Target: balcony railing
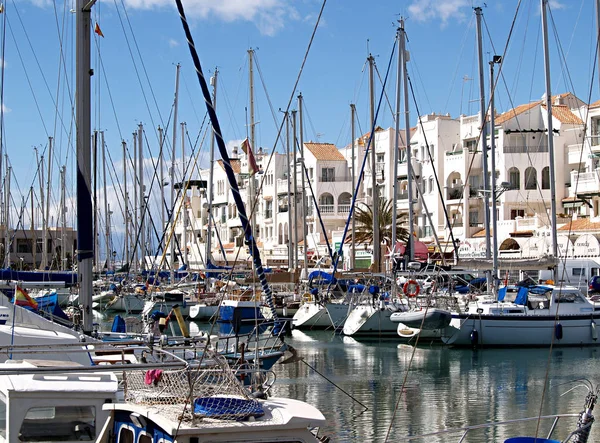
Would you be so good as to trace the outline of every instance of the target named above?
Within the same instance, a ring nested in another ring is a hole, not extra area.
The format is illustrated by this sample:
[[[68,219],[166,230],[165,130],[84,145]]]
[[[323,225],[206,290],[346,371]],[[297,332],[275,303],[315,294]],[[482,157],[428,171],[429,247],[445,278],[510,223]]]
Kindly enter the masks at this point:
[[[548,152],[548,145],[518,145],[516,146],[503,146],[503,153],[507,154],[530,153],[543,153]]]
[[[323,214],[333,214],[335,211],[335,205],[320,205],[319,207],[319,211]]]
[[[349,204],[338,204],[338,214],[348,214],[350,211],[351,205]]]

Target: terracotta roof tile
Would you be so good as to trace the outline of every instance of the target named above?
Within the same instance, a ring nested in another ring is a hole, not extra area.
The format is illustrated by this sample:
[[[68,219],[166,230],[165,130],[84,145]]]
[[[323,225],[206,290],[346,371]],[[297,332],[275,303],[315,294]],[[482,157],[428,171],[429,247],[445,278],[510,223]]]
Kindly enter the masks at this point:
[[[561,123],[568,124],[572,124],[583,125],[583,121],[577,116],[565,105],[552,105],[552,113],[553,117],[560,121]],[[543,108],[546,109],[546,105],[542,105]]]
[[[342,161],[346,160],[342,153],[338,150],[336,146],[330,143],[319,143],[307,142],[303,144],[313,155],[317,160]]]
[[[600,222],[594,222],[587,218],[582,218],[580,219],[574,220],[559,228],[558,227],[558,231],[569,231],[573,232],[588,231],[600,231]]]
[[[495,124],[498,125],[504,123],[521,114],[541,104],[540,100],[535,102],[520,105],[500,115],[495,118]]]
[[[231,159],[230,162],[232,168],[234,173],[239,174],[241,171],[241,161],[238,159]],[[222,158],[221,160],[218,160],[219,165],[225,170]]]
[[[592,103],[589,106],[590,109],[599,108],[600,106],[600,100],[597,101]]]

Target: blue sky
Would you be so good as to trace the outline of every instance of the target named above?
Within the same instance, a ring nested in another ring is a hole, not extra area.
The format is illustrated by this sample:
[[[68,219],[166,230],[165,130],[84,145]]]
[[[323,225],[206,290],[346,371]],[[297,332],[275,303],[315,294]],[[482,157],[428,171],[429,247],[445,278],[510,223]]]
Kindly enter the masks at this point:
[[[468,0],[416,0],[388,1],[328,0],[296,94],[301,91],[305,99],[305,139],[334,143],[340,147],[350,142],[350,103],[356,103],[361,130],[368,131],[368,76],[365,64],[369,51],[374,54],[382,79],[391,54],[398,17],[405,16],[411,58],[409,69],[420,113],[474,114],[478,112],[478,83],[473,5],[484,7],[484,58],[489,61],[493,53],[503,53],[519,1],[513,0],[487,0],[486,5]],[[190,140],[203,139],[201,125],[205,110],[175,5],[174,0],[99,0],[94,7],[93,20],[98,22],[105,38],[94,37],[93,129],[104,130],[106,142],[117,173],[121,175],[121,138],[130,143],[139,122],[143,122],[153,156],[159,151],[155,125],[167,126],[174,97],[175,63],[182,63],[179,120],[187,122]],[[246,136],[246,108],[248,104],[247,50],[254,47],[260,71],[255,73],[257,144],[271,151],[278,126],[271,113],[269,99],[279,123],[282,114],[276,110],[286,107],[322,3],[317,0],[183,0],[205,73],[220,69],[218,111],[225,139],[232,144]],[[54,173],[65,163],[68,169],[69,196],[74,196],[74,148],[68,142],[72,124],[70,108],[74,92],[74,15],[68,11],[74,7],[74,0],[6,0],[7,21],[5,63],[5,147],[15,172],[12,181],[13,199],[20,203],[17,186],[23,193],[33,185],[36,168],[34,147],[44,151],[48,136],[55,137]],[[587,102],[594,63],[595,12],[593,0],[551,1],[552,19],[567,63],[560,60],[554,31],[551,27],[552,92],[572,91]],[[522,0],[503,68],[504,79],[497,93],[497,110],[504,111],[515,105],[539,99],[544,92],[539,0]],[[391,110],[386,106],[381,113],[379,125],[393,126]],[[201,165],[207,164],[208,141],[198,147]],[[393,104],[395,91],[395,72],[386,90]],[[590,101],[598,100],[597,74]],[[411,98],[411,123],[416,121],[415,106]],[[568,66],[569,83],[562,74]],[[377,95],[382,89],[377,80]]]

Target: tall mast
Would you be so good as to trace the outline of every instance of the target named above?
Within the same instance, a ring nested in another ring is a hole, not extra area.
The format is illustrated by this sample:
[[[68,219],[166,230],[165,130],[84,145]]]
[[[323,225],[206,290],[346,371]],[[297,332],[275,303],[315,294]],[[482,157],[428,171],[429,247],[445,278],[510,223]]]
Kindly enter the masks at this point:
[[[491,186],[492,208],[492,231],[494,234],[492,238],[493,261],[492,274],[492,286],[495,292],[498,275],[499,262],[498,261],[497,226],[497,183],[495,171],[496,169],[496,156],[495,133],[495,93],[494,88],[495,84],[494,71],[494,64],[501,63],[501,56],[494,56],[492,61],[489,62],[490,68],[490,137],[491,157],[492,181]]]
[[[138,171],[137,160],[138,156],[137,141],[137,132],[132,132],[133,142],[133,183],[134,197],[132,202],[133,210],[132,228],[133,232],[132,239],[134,248],[133,252],[134,260],[134,271],[138,272],[139,266],[139,246],[137,243],[137,239],[139,239],[138,209],[138,202],[139,204],[138,194],[139,188],[138,183]]]
[[[295,220],[292,216],[291,185],[291,166],[290,143],[290,136],[289,111],[285,111],[286,131],[286,147],[287,169],[287,201],[288,223],[288,240],[287,244],[288,256],[288,271],[291,269],[295,269],[294,264],[294,259],[293,250],[290,243],[293,237],[292,228],[292,224]]]
[[[179,62],[176,66],[176,75],[173,118],[172,145],[171,169],[170,173],[171,187],[171,201],[170,206],[171,210],[170,217],[170,240],[169,244],[170,250],[170,281],[172,285],[174,283],[175,253],[174,211],[175,209],[175,166],[176,152],[177,126],[178,98],[179,84],[180,65]]]
[[[249,129],[250,131],[250,147],[247,149],[256,150],[255,127],[254,91],[253,59],[254,51],[252,48],[248,50],[249,64],[249,91],[250,113]],[[254,209],[255,183],[254,175],[249,175],[248,198],[248,208],[251,233],[254,237],[254,231],[256,224],[256,212]]]
[[[379,209],[379,196],[376,173],[375,124],[375,98],[374,75],[374,57],[370,54],[368,58],[369,66],[369,80],[370,102],[370,125],[372,133],[372,143],[370,155],[371,161],[372,177],[372,203],[373,231],[373,261],[375,273],[380,271],[380,254]]]
[[[481,128],[480,145],[482,150],[483,188],[484,215],[486,251],[485,258],[489,260],[492,252],[491,247],[491,238],[489,214],[490,203],[489,184],[488,161],[487,139],[486,110],[484,72],[481,23],[482,11],[481,7],[475,7],[476,21],[477,38],[478,56],[479,78],[480,100],[480,120]],[[469,236],[469,213],[463,215],[463,223],[465,236]],[[487,280],[487,287],[491,288],[491,281],[489,272],[486,272]],[[497,232],[492,234],[496,236]],[[492,253],[497,254],[495,250]]]
[[[108,202],[107,186],[106,173],[106,149],[104,137],[104,131],[100,131],[101,139],[101,146],[103,162],[103,184],[104,202],[105,224],[105,252],[106,256],[105,259],[107,272],[110,268],[110,253],[109,249],[110,239],[109,225]]]
[[[33,186],[30,186],[30,195],[31,217],[31,221],[30,228],[33,247],[32,248],[33,268],[35,269],[37,266],[36,256],[37,244],[37,237],[35,233],[35,222],[34,199],[34,195]],[[37,149],[36,151],[36,158],[37,156]]]
[[[415,237],[413,201],[413,183],[412,154],[410,144],[410,129],[409,106],[408,90],[409,88],[408,81],[406,44],[406,34],[404,28],[404,21],[400,20],[400,32],[402,36],[401,42],[400,53],[402,60],[402,66],[404,86],[404,102],[405,124],[405,136],[407,167],[407,187],[409,198],[409,232],[408,245],[409,253],[408,257],[409,261],[414,260],[414,241]],[[396,178],[395,183],[398,182]]]
[[[5,209],[6,231],[6,243],[5,241],[6,249],[6,267],[10,269],[11,263],[11,256],[10,252],[11,248],[10,223],[10,206],[11,194],[10,185],[12,169],[9,165],[6,169],[5,186]],[[8,165],[8,156],[6,156],[6,165]]]
[[[213,184],[214,176],[214,160],[215,138],[215,134],[214,129],[211,124],[211,133],[210,156],[209,155],[210,162],[209,177],[207,189],[208,208],[207,227],[206,241],[205,264],[208,265],[212,258],[212,222],[213,224],[212,215],[212,207],[214,195],[214,188]],[[218,67],[216,69],[212,78],[213,94],[213,106],[216,112],[217,103]]]
[[[355,121],[356,111],[355,104],[350,104],[351,110],[351,135],[352,143],[351,156],[352,174],[351,178],[352,182],[352,193],[356,192],[356,168],[357,164],[356,159],[355,125]],[[355,211],[352,211],[352,238],[350,254],[350,269],[355,269],[355,258],[356,254],[355,245],[355,236],[356,232],[355,227]]]
[[[91,154],[90,150],[91,130],[90,107],[90,77],[92,73],[90,65],[90,30],[91,16],[90,12],[95,0],[76,0],[76,43],[76,97],[77,101],[76,110],[77,134],[77,205],[78,269],[80,285],[79,301],[84,306],[83,317],[83,331],[89,334],[92,330],[92,323],[93,317],[91,309],[92,297],[92,262],[94,250],[92,223],[91,184]]]
[[[550,67],[549,52],[547,14],[547,10],[548,0],[541,0],[544,55],[546,96],[547,124],[547,130],[549,157],[549,171],[551,198],[551,225],[550,229],[552,240],[552,253],[554,258],[558,258],[557,224],[556,215],[557,211],[556,202],[556,188],[555,165],[553,135],[552,106]],[[558,276],[557,269],[555,266],[554,271],[554,281],[558,284]]]
[[[185,124],[183,121],[181,124],[181,137],[182,159],[182,179],[181,186],[182,220],[183,230],[181,238],[182,238],[182,243],[181,247],[183,248],[182,255],[183,255],[182,264],[188,264],[187,243],[188,216],[186,202],[187,192],[187,188],[185,185]]]
[[[93,159],[93,200],[93,236],[94,252],[93,265],[94,269],[98,270],[99,264],[99,248],[98,225],[98,218],[99,214],[98,203],[98,182],[97,178],[98,168],[98,158],[97,154],[98,146],[98,131],[94,130],[93,139],[93,151],[92,155]],[[43,243],[47,243],[45,239]],[[47,257],[45,253],[43,257]],[[46,225],[46,231],[47,229],[47,223]]]
[[[43,208],[44,212],[44,219],[43,242],[43,261],[44,265],[43,268],[46,268],[48,265],[47,256],[48,258],[48,241],[47,241],[49,225],[49,210],[50,204],[51,182],[52,184],[51,177],[52,153],[53,147],[53,137],[49,137],[48,160],[47,178],[46,191],[45,208]],[[9,203],[7,200],[6,204],[8,208]]]
[[[294,220],[294,228],[293,230],[294,238],[293,242],[294,246],[294,270],[298,267],[299,260],[298,253],[298,232],[296,224],[299,217],[298,214],[298,202],[297,197],[298,193],[297,182],[297,161],[298,163],[296,144],[297,137],[296,126],[296,110],[292,110],[292,141],[293,163],[294,164],[293,171],[293,189],[294,199],[293,203],[294,215],[293,222]]]
[[[302,223],[303,242],[304,278],[308,278],[308,263],[307,258],[308,256],[307,251],[308,247],[307,242],[307,228],[306,221],[307,213],[305,193],[305,175],[304,171],[305,165],[303,134],[303,98],[301,92],[298,97],[299,125],[299,137],[301,161],[301,194],[302,202],[301,206],[302,210],[302,217],[301,215]]]
[[[130,248],[129,250],[130,242],[130,235],[129,230],[130,222],[128,202],[129,196],[127,184],[127,148],[126,141],[122,139],[123,161],[123,172],[124,194],[124,219],[125,231],[124,235],[125,239],[124,246],[124,262],[126,266],[129,265],[130,259]]]
[[[66,167],[64,164],[61,169],[61,262],[59,268],[65,270],[66,268],[66,246],[67,244],[65,236],[66,236],[66,210],[67,212],[66,203]]]
[[[165,203],[164,176],[164,155],[163,151],[164,145],[164,137],[163,130],[159,125],[157,129],[159,137],[159,158],[160,180],[161,201],[160,205],[161,211],[161,228],[162,232],[165,232],[166,226],[165,208],[164,201]],[[164,240],[165,238],[163,234],[163,240],[160,246],[161,252],[162,250],[164,254]]]
[[[135,234],[140,236],[140,241],[141,269],[142,271],[146,270],[146,239],[145,220],[146,216],[145,197],[144,174],[144,169],[143,160],[144,156],[143,147],[143,125],[141,122],[138,127],[138,139],[139,171],[139,188],[140,186],[139,195],[140,220],[139,231]]]

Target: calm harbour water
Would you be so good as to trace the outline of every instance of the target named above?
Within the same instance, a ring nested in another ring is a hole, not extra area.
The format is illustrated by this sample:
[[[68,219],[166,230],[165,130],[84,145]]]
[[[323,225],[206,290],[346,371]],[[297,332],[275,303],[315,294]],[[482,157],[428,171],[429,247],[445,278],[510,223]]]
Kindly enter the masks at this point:
[[[547,369],[549,383],[541,414],[577,413],[582,410],[587,390],[582,387],[566,393],[578,383],[559,385],[583,377],[600,384],[597,358],[600,354],[600,348],[555,349],[550,357],[547,349],[457,350],[439,346],[414,349],[391,340],[379,341],[360,341],[322,331],[309,332],[293,331],[293,335],[288,341],[309,364],[369,409],[365,409],[302,362],[274,366],[278,378],[272,393],[306,401],[318,407],[329,421],[322,431],[333,436],[332,441],[349,442],[383,442],[391,425],[390,442],[404,441],[402,437],[492,421],[531,417],[539,415]],[[471,433],[465,442],[503,442],[505,438],[521,435],[534,436],[536,423],[492,431]],[[427,442],[459,442],[460,433],[451,436],[428,438]],[[590,441],[600,442],[600,424],[595,424]],[[572,426],[568,431],[553,434],[556,439],[565,439]],[[396,415],[392,424],[392,416],[397,403]],[[544,431],[549,428],[551,422],[545,422]]]
[[[551,355],[548,349],[493,349],[486,350],[452,349],[441,346],[411,347],[392,340],[357,340],[327,331],[294,331],[285,341],[295,348],[306,363],[301,361],[288,364],[277,364],[273,367],[277,380],[272,390],[273,395],[306,401],[320,409],[327,419],[327,425],[322,427],[320,435],[330,435],[332,442],[384,442],[390,428],[389,442],[402,442],[406,436],[496,421],[532,417],[542,414],[578,413],[582,410],[587,390],[574,380],[585,378],[600,385],[600,347],[554,349]],[[470,432],[464,443],[495,443],[519,435],[534,436],[537,421],[490,430]],[[454,443],[460,441],[460,433],[414,441]],[[565,440],[576,422],[571,421],[569,426],[562,426],[552,437],[558,440]],[[600,443],[600,423],[595,423],[589,443]],[[537,436],[544,437],[552,422],[544,421]],[[199,330],[209,330],[210,324],[196,323]],[[110,328],[110,319],[104,319],[103,324]],[[548,382],[545,397],[543,392],[547,376]],[[596,412],[600,419],[600,404]]]

